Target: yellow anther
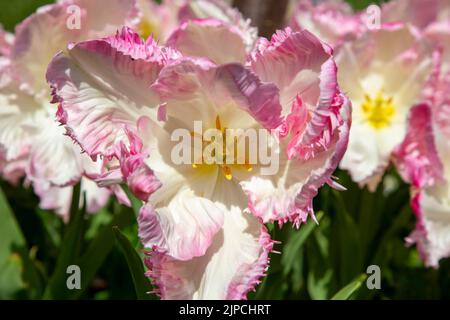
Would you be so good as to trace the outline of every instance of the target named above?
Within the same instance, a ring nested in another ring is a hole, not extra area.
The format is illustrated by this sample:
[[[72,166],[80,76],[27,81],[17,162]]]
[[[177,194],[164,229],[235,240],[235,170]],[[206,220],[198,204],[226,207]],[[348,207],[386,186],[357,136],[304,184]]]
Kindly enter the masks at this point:
[[[218,116],[217,115],[215,121],[216,129],[221,130],[222,127],[221,126],[220,117]]]
[[[227,180],[231,180],[232,179],[232,175],[231,168],[227,166],[222,166],[222,171],[224,175]]]
[[[378,129],[383,128],[390,125],[393,117],[395,113],[395,109],[392,98],[384,95],[383,91],[381,91],[376,94],[377,95],[373,98],[366,94],[364,96],[364,101],[362,105],[362,109],[366,117],[366,119],[374,128]]]

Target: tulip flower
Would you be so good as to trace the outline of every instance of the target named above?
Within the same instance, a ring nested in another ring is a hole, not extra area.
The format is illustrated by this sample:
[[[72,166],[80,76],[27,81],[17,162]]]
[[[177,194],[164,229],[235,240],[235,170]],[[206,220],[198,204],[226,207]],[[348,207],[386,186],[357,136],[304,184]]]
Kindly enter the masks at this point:
[[[339,82],[354,104],[353,122],[348,149],[340,166],[350,172],[353,180],[363,186],[367,185],[371,191],[375,189],[392,160],[392,152],[405,138],[408,114],[412,106],[424,100],[422,92],[431,74],[432,68],[432,48],[419,38],[408,27],[401,24],[383,25],[379,30],[368,31],[355,41],[344,44],[337,54],[337,62],[340,69],[346,71],[339,73]]]
[[[260,281],[268,267],[269,255],[273,245],[264,223],[277,221],[281,224],[290,221],[299,227],[312,213],[312,200],[322,185],[340,186],[333,180],[332,174],[346,149],[350,124],[350,103],[340,90],[337,81],[337,70],[330,48],[307,31],[294,32],[289,29],[276,33],[271,40],[261,39],[253,46],[246,46],[246,35],[239,29],[222,21],[207,19],[184,23],[169,37],[168,46],[159,46],[151,37],[144,41],[134,32],[125,28],[112,37],[77,43],[55,57],[47,70],[47,78],[53,89],[54,99],[59,105],[59,119],[73,139],[94,159],[103,159],[105,172],[97,181],[104,185],[127,183],[136,196],[145,202],[139,217],[140,239],[148,251],[146,262],[158,293],[165,299],[243,299]],[[250,162],[251,152],[240,160],[231,156],[246,129],[267,132],[271,151],[279,155],[279,168],[270,175],[263,175],[264,167],[260,162]],[[180,130],[200,145],[186,147],[194,154],[199,148],[201,156],[190,163],[176,163],[173,158],[174,150],[181,146],[172,134]],[[244,130],[233,139],[228,139],[213,151],[210,163],[202,160],[211,139],[207,135],[211,130],[220,136],[229,129]],[[203,44],[199,39],[208,39],[213,45]],[[200,131],[195,127],[200,120]]]

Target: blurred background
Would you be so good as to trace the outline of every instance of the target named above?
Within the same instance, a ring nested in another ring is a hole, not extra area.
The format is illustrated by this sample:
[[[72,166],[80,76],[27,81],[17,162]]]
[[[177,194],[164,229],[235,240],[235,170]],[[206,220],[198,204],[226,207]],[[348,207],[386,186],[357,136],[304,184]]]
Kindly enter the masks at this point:
[[[439,270],[425,268],[415,247],[406,247],[404,239],[414,229],[415,219],[409,203],[409,186],[403,183],[393,169],[386,174],[380,187],[373,193],[354,184],[345,172],[338,171],[336,175],[349,192],[338,192],[327,187],[323,187],[313,203],[320,226],[311,220],[298,231],[287,224],[281,229],[276,225],[269,225],[272,238],[282,243],[274,248],[282,253],[271,255],[271,265],[266,278],[250,298],[259,299],[329,299],[349,284],[358,290],[350,290],[349,299],[428,299],[450,298],[450,261],[443,259]],[[86,216],[81,212],[77,221],[66,226],[54,213],[38,209],[38,200],[30,188],[21,185],[14,187],[0,179],[0,299],[33,299],[45,297],[48,284],[58,287],[58,278],[66,275],[58,269],[65,258],[66,241],[71,234],[79,254],[79,261],[83,271],[83,289],[68,293],[62,290],[51,298],[68,299],[127,299],[144,298],[157,299],[152,295],[142,297],[136,294],[134,284],[137,280],[133,278],[129,267],[130,259],[122,249],[130,244],[142,252],[137,236],[137,228],[135,216],[136,208],[131,209],[112,202],[98,214]],[[256,0],[235,0],[234,4],[259,27],[260,35],[267,36],[281,26],[288,1]],[[0,22],[6,30],[14,31],[14,26],[41,6],[53,2],[49,0],[0,0]],[[378,265],[381,271],[381,290],[369,290],[365,285],[366,270],[369,265]],[[354,9],[359,10],[379,1],[348,0]],[[112,231],[111,226],[118,226],[122,232],[118,237]],[[125,235],[129,242],[121,242],[120,235]],[[151,291],[150,283],[140,283]]]

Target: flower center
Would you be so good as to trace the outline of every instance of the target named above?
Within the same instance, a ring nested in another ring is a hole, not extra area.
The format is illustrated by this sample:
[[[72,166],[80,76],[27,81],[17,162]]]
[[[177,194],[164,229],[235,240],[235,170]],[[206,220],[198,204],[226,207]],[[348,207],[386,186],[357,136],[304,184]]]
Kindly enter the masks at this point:
[[[362,104],[362,108],[365,115],[366,119],[374,128],[379,129],[389,126],[393,117],[395,113],[395,108],[392,101],[392,97],[389,97],[384,94],[383,91],[379,91],[373,98],[366,94],[364,100]]]
[[[246,144],[244,151],[245,155],[239,154],[240,150],[236,138],[232,136],[233,142],[227,141],[227,128],[222,126],[221,121],[219,116],[216,116],[215,123],[215,129],[221,132],[221,143],[217,144],[218,142],[202,134],[191,132],[191,137],[201,139],[202,147],[203,151],[213,143],[216,143],[216,147],[212,149],[211,156],[213,159],[213,163],[204,160],[204,152],[202,152],[201,159],[195,159],[192,165],[193,169],[199,169],[208,170],[212,166],[217,165],[221,168],[221,172],[227,180],[231,180],[233,176],[232,169],[243,169],[249,172],[253,170],[253,167],[249,161],[249,154],[248,156],[249,149]],[[231,155],[231,161],[229,160]]]

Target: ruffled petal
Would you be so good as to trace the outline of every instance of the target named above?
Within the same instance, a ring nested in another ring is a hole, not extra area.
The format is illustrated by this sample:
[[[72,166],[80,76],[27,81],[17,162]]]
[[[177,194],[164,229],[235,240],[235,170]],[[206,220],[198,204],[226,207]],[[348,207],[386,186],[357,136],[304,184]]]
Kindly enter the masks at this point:
[[[198,20],[185,22],[176,30],[175,30],[167,41],[166,45],[176,49],[186,56],[205,57],[217,64],[222,64],[232,62],[245,62],[246,54],[246,50],[244,40],[234,26],[226,24],[218,20],[208,19],[204,20]]]
[[[43,128],[39,134],[33,138],[33,144],[30,149],[30,154],[29,165],[27,169],[27,176],[29,180],[36,181],[43,180],[55,186],[61,186],[72,185],[79,181],[83,173],[83,166],[81,150],[71,139],[64,134],[65,130],[54,121],[47,120],[41,122]]]
[[[415,243],[423,260],[424,260],[427,266],[435,267],[439,267],[439,260],[450,256],[450,225],[449,221],[450,215],[450,189],[448,183],[444,183],[431,188],[425,189],[414,196],[412,202],[412,206],[417,218],[416,228],[407,239],[407,242],[411,244]]]
[[[66,47],[68,43],[86,39],[106,36],[113,33],[120,27],[127,24],[137,14],[133,0],[115,0],[111,1],[103,0],[69,0],[41,7],[38,11],[30,16],[17,26],[15,41],[11,51],[11,55],[15,63],[15,67],[22,78],[34,92],[47,91],[47,85],[45,81],[45,74],[47,65],[55,54]],[[79,26],[67,27],[72,21],[72,16],[79,13],[80,17]],[[79,12],[69,11],[74,5],[79,8]],[[103,9],[108,6],[107,12]]]
[[[8,66],[4,66],[4,68],[0,68],[0,145],[3,145],[4,151],[4,161],[11,161],[23,156],[28,153],[32,143],[32,138],[39,130],[39,124],[43,117],[40,104],[33,95],[26,91],[21,89],[19,82],[14,79]]]
[[[201,300],[210,299],[245,299],[248,292],[254,289],[268,268],[269,254],[272,249],[273,243],[270,239],[266,229],[256,218],[242,212],[237,208],[231,208],[225,213],[223,227],[215,236],[211,245],[204,255],[187,261],[176,260],[157,247],[150,251],[145,262],[149,270],[147,274],[153,281],[162,299],[197,299]]]
[[[222,21],[231,26],[234,26],[244,40],[247,50],[250,50],[254,45],[257,39],[257,34],[258,32],[256,28],[251,26],[251,20],[243,17],[239,10],[230,6],[227,2],[219,0],[196,0],[185,2],[178,13],[178,17],[181,23],[185,22],[189,20],[202,19],[210,18]]]
[[[178,63],[170,65],[163,69],[158,80],[153,87],[160,95],[165,104],[167,116],[177,119],[184,124],[184,128],[192,128],[195,120],[205,120],[207,126],[215,123],[216,116],[220,115],[224,122],[236,128],[247,120],[246,113],[252,117],[264,127],[268,129],[274,129],[281,124],[281,108],[278,97],[278,89],[272,84],[263,82],[253,73],[240,64],[234,63],[219,66],[205,65],[201,62],[193,62],[189,60],[182,60]],[[189,114],[180,112],[180,108],[189,109]],[[235,110],[242,110],[246,112],[235,113]],[[226,108],[222,106],[231,106]]]
[[[394,23],[398,22],[403,23],[407,22],[412,24],[419,28],[425,28],[429,24],[434,21],[437,17],[439,5],[439,0],[398,0],[383,4],[380,17],[383,24],[390,23]]]
[[[431,108],[426,104],[422,104],[412,107],[408,123],[408,131],[404,141],[396,149],[394,153],[398,170],[402,177],[406,182],[411,183],[416,187],[420,188],[433,185],[442,179],[443,173],[443,166],[439,158],[437,149],[435,144],[435,140],[432,123],[432,115]]]
[[[114,152],[113,147],[120,141],[126,140],[125,127],[135,128],[137,119],[141,115],[146,114],[151,118],[156,119],[156,107],[159,102],[158,97],[149,90],[149,86],[154,82],[164,62],[165,56],[152,40],[145,43],[133,32],[128,29],[124,29],[114,37],[78,43],[72,47],[65,53],[61,53],[54,58],[48,69],[47,78],[53,89],[53,101],[59,103],[58,120],[65,125],[69,135],[93,158],[99,155],[111,156]]]
[[[224,206],[213,202],[208,199],[195,196],[190,190],[184,190],[176,195],[170,202],[168,206],[154,209],[152,205],[148,204],[141,209],[139,220],[139,232],[141,240],[145,247],[150,249],[156,246],[161,250],[164,250],[167,255],[178,260],[187,260],[204,255],[211,244],[215,235],[222,227],[226,210]]]
[[[73,190],[73,186],[68,186],[62,187],[58,186],[54,186],[44,180],[35,180],[33,183],[33,189],[40,199],[39,207],[46,210],[53,210],[66,221],[68,221],[70,212],[70,207],[72,200]],[[85,177],[80,179],[81,187],[80,191],[81,195],[85,194],[86,196],[86,211],[89,213],[95,213],[103,207],[104,207],[109,199],[111,192],[106,188],[101,188],[93,181]],[[81,209],[83,205],[84,197],[81,196],[79,205]]]
[[[294,32],[289,28],[284,29],[286,30],[280,31],[273,35],[271,41],[261,40],[256,50],[252,53],[250,62],[252,70],[259,76],[262,81],[274,83],[280,89],[280,97],[283,108],[283,115],[287,115],[290,111],[291,105],[299,94],[303,102],[314,108],[319,101],[320,88],[319,87],[319,75],[321,74],[322,66],[331,56],[331,49],[312,34],[305,30]]]
[[[346,150],[348,142],[351,122],[351,103],[343,96],[338,96],[333,110],[339,114],[333,116],[339,120],[333,127],[329,137],[330,141],[326,148],[314,153],[312,157],[295,157],[289,160],[288,153],[288,141],[281,141],[281,151],[279,162],[279,169],[276,176],[254,176],[248,180],[241,182],[241,186],[248,197],[248,206],[252,213],[262,219],[265,224],[276,221],[281,225],[289,221],[298,227],[307,220],[308,216],[313,214],[312,200],[317,194],[320,187],[327,183],[334,187],[340,187],[333,180],[332,174],[336,169]],[[318,131],[317,135],[322,136],[322,131]]]
[[[14,40],[14,35],[4,30],[0,24],[0,56],[7,56],[10,54],[10,50],[13,42]]]
[[[345,41],[353,40],[359,36],[364,31],[365,27],[362,15],[353,12],[349,4],[343,1],[324,1],[315,5],[309,0],[300,0],[290,18],[289,25],[295,30],[307,29],[321,39],[336,48]]]

